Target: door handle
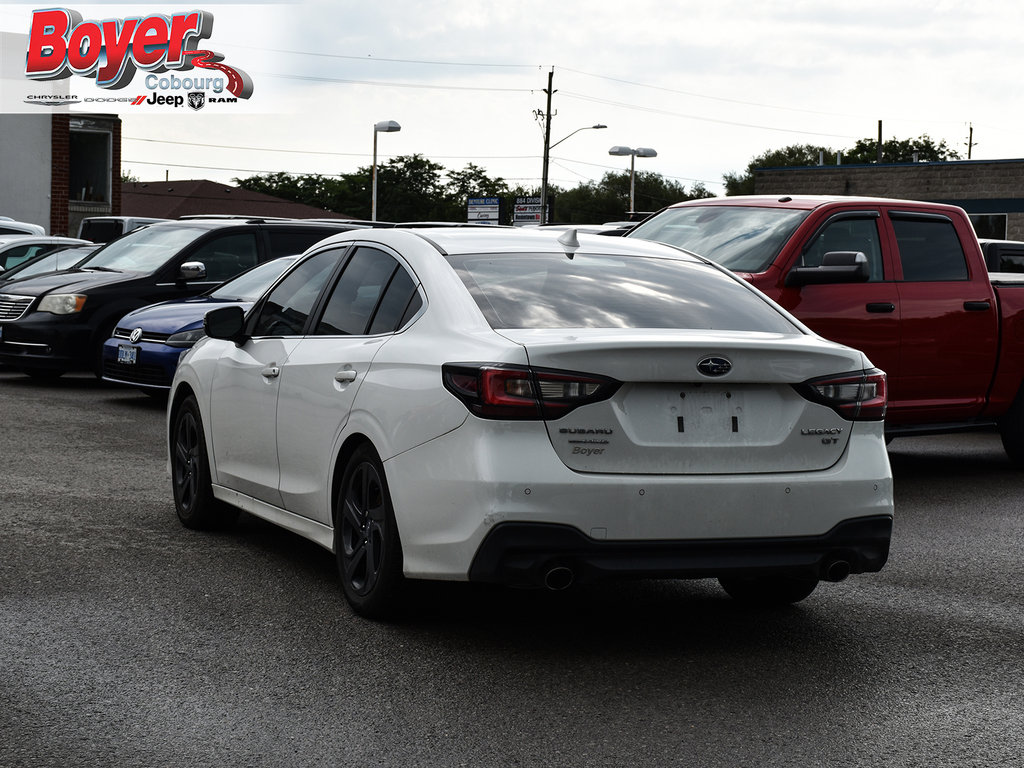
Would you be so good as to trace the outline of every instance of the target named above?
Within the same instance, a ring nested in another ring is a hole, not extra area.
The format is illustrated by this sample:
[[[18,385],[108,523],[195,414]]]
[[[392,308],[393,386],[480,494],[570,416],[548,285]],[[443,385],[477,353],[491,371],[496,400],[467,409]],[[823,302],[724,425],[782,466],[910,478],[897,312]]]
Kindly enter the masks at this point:
[[[869,313],[891,313],[895,311],[895,305],[890,302],[879,302],[875,303],[867,303],[866,308]]]
[[[355,370],[345,369],[335,373],[334,380],[340,383],[348,383],[354,381],[357,375]]]
[[[271,365],[266,367],[261,370],[261,376],[268,378],[275,378],[280,375],[280,370],[279,366],[275,365]]]
[[[965,301],[963,306],[966,311],[987,311],[991,308],[991,304],[989,300],[985,300],[981,301]]]

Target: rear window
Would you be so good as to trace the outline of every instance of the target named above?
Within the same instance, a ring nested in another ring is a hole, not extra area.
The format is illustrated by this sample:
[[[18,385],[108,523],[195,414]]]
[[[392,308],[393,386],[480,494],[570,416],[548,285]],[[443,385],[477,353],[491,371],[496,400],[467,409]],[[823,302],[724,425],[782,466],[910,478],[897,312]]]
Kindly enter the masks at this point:
[[[733,271],[755,273],[765,271],[799,225],[808,215],[810,211],[763,207],[719,206],[690,206],[664,210],[636,227],[626,236],[661,242],[682,248],[711,260]]]
[[[571,260],[561,253],[553,254],[451,255],[447,257],[493,329],[588,328],[677,328],[800,334],[799,329],[749,286],[705,263],[646,257],[578,254]]]

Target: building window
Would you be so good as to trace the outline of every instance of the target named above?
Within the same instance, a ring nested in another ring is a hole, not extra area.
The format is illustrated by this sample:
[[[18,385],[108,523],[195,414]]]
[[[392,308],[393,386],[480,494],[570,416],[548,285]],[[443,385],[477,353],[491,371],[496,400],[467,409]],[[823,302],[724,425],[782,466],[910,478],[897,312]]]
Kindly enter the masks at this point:
[[[71,130],[69,138],[69,201],[78,201],[111,203],[111,132],[77,131]]]
[[[984,239],[995,239],[1002,240],[1007,239],[1007,214],[969,214],[970,221],[978,237]]]

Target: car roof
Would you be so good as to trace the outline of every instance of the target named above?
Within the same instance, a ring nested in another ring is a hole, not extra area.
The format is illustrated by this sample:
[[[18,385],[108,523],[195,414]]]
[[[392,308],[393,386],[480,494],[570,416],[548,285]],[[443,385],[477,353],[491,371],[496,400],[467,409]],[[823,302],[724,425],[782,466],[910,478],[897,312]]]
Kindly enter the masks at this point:
[[[0,248],[4,248],[10,245],[39,244],[58,244],[81,245],[89,244],[89,241],[77,238],[58,236],[43,236],[28,234],[23,235],[5,234],[0,237]]]
[[[192,229],[205,229],[209,230],[253,224],[269,227],[293,227],[297,225],[310,228],[336,229],[349,226],[344,223],[332,224],[322,220],[289,219],[283,218],[268,218],[256,216],[248,217],[241,216],[228,218],[224,217],[212,218],[184,218],[176,220],[165,220],[146,225],[147,228],[163,228],[186,227]]]
[[[371,241],[389,245],[401,251],[403,245],[407,246],[416,241],[429,243],[443,254],[485,254],[573,251],[558,241],[576,230],[553,231],[536,228],[486,227],[364,229],[341,233],[317,244],[318,248],[329,243],[336,244],[354,241]],[[579,232],[577,236],[580,251],[593,254],[604,254],[667,257],[703,261],[698,257],[684,250],[664,244],[638,239],[626,240]]]

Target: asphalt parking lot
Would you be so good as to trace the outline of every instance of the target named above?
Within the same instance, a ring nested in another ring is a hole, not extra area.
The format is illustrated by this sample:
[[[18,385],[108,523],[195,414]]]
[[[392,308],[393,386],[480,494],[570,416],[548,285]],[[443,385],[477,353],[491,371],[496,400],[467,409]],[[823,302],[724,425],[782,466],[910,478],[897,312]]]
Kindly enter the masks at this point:
[[[374,624],[353,615],[341,594],[330,553],[246,515],[232,532],[212,535],[185,530],[176,522],[165,465],[162,406],[141,394],[76,375],[45,384],[0,370],[0,697],[0,767],[20,766],[1017,766],[1024,756],[1024,594],[1019,569],[1024,545],[1023,474],[1008,465],[996,436],[979,434],[898,440],[891,445],[897,516],[890,562],[882,572],[822,586],[801,605],[780,611],[743,611],[711,582],[644,582],[604,585],[556,594],[438,585],[421,587],[414,613],[398,624]]]

